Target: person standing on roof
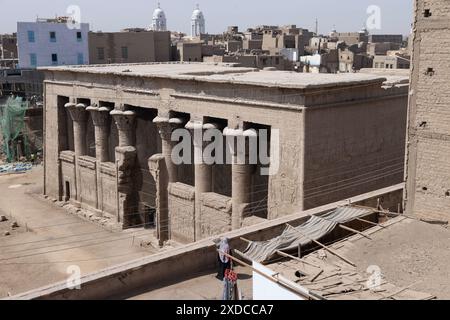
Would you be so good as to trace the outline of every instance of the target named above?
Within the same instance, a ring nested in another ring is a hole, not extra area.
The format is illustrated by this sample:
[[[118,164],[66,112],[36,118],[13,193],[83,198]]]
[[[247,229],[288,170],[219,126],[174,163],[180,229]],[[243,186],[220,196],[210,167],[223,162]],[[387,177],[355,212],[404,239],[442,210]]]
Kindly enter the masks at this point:
[[[231,252],[229,244],[229,239],[227,238],[221,238],[221,240],[219,246],[218,258],[219,262],[219,271],[217,277],[219,280],[223,281],[225,274],[226,270],[230,270],[231,268],[231,262],[230,257],[226,256],[231,254]]]

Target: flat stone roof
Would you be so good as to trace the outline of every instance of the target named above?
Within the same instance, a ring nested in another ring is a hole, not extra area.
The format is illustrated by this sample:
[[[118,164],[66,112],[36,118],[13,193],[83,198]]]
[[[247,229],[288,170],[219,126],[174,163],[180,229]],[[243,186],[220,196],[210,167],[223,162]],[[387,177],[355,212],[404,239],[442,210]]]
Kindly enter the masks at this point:
[[[282,88],[307,89],[346,86],[354,86],[354,85],[383,83],[387,81],[390,76],[367,73],[318,74],[308,73],[299,73],[291,71],[274,71],[262,70],[251,68],[239,67],[234,64],[218,63],[185,63],[175,62],[173,63],[122,64],[46,67],[38,68],[43,71],[60,72],[87,73],[92,74],[106,74],[120,76],[131,76],[149,78],[165,78],[183,80],[189,80],[219,83],[224,83]],[[399,77],[395,82],[406,79]]]
[[[291,280],[332,300],[352,300],[405,299],[409,300],[446,299],[450,299],[450,272],[448,265],[450,258],[450,231],[445,227],[426,223],[406,216],[399,216],[381,224],[385,227],[374,227],[363,232],[369,239],[359,235],[354,235],[328,246],[336,253],[354,263],[356,267],[350,265],[342,260],[322,249],[305,256],[303,260],[314,265],[315,267],[293,259],[270,263],[267,267]],[[372,268],[377,268],[381,271],[382,280],[377,290],[367,290],[366,284],[372,274]],[[299,278],[295,271],[305,271],[309,276]],[[318,267],[322,268],[323,272],[319,274]],[[311,281],[316,274],[316,279]]]

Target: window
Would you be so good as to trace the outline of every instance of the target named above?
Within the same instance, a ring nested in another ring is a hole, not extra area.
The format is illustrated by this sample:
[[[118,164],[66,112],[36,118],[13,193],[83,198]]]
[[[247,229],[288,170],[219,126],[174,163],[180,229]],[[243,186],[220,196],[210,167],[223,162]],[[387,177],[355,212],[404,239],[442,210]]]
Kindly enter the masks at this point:
[[[50,42],[56,42],[56,32],[52,32],[54,31],[50,32]]]
[[[128,47],[123,47],[121,48],[122,54],[122,58],[124,59],[128,59]]]
[[[33,43],[35,42],[35,35],[34,31],[28,31],[28,42]]]
[[[375,64],[375,68],[379,68],[379,63],[376,62]]]
[[[82,41],[82,33],[81,32],[77,32],[76,37],[77,37],[77,41],[80,42]]]
[[[57,54],[52,54],[52,63],[53,65],[57,65],[58,63],[58,58]]]
[[[100,47],[101,48],[97,48],[98,60],[103,60],[105,59],[104,48]]]
[[[77,63],[80,65],[84,64],[84,57],[83,53],[78,53],[77,58]]]
[[[30,64],[32,67],[36,67],[37,65],[37,58],[36,54],[32,53],[31,55],[30,53]]]

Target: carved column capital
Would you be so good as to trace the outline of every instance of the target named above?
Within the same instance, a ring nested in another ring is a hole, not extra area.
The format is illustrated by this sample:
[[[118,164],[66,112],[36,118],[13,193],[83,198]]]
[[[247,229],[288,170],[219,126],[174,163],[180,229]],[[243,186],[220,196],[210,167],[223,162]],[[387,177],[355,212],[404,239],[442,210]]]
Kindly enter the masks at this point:
[[[91,115],[95,129],[95,136],[96,158],[101,162],[107,162],[109,159],[109,147],[108,143],[110,128],[111,118],[110,114],[111,110],[110,108],[104,107],[91,106],[86,109]]]
[[[112,108],[94,106],[90,106],[85,109],[90,112],[93,122],[94,126],[103,127],[109,127],[110,123],[111,115],[110,117],[111,109]]]
[[[119,132],[119,146],[121,147],[130,146],[134,146],[133,139],[133,135],[135,127],[135,123],[136,113],[132,111],[126,111],[114,110],[109,114],[113,117]]]
[[[88,114],[86,110],[86,105],[81,103],[80,104],[70,103],[66,103],[65,106],[69,112],[70,115],[73,121],[78,122],[86,122],[87,120],[87,116]]]
[[[171,141],[172,133],[173,131],[177,129],[182,128],[183,124],[185,123],[183,119],[179,118],[172,118],[156,117],[153,121],[156,125],[158,129],[162,139],[167,141]]]
[[[134,129],[136,114],[134,111],[126,111],[114,110],[110,112],[110,114],[114,119],[116,124],[119,131],[129,131],[133,129]]]

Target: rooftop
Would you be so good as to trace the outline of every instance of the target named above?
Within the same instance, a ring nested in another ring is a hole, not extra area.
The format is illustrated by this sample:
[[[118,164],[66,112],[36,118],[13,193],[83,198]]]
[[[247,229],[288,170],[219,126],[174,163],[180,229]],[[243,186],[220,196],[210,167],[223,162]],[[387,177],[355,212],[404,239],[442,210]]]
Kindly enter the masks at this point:
[[[393,84],[408,82],[408,76],[393,76],[388,74],[354,73],[332,74],[323,74],[301,73],[286,71],[270,71],[251,68],[238,67],[234,64],[218,63],[148,63],[146,64],[124,64],[102,65],[45,67],[39,69],[45,71],[99,74],[151,78],[164,78],[221,83],[228,83],[272,87],[300,89],[305,89],[344,86],[354,86],[364,84],[381,84],[385,82],[393,83],[388,79],[395,80]]]
[[[316,251],[303,258],[312,265],[291,259],[273,263],[268,268],[303,286],[320,294],[328,299],[337,300],[369,299],[374,300],[390,299],[425,300],[434,298],[443,299],[449,299],[450,295],[449,289],[450,283],[449,271],[447,266],[450,258],[448,241],[450,236],[449,230],[441,226],[433,225],[413,219],[401,216],[383,223],[383,227],[375,227],[363,232],[369,239],[357,234],[334,244],[329,247],[339,254],[354,262],[356,267],[351,266],[334,256],[323,250]],[[375,270],[380,270],[382,279],[379,287],[374,290],[368,290],[366,284]],[[312,276],[299,278],[296,273],[300,270],[306,272]],[[319,266],[324,271],[319,274],[317,268],[311,267],[311,265]]]

